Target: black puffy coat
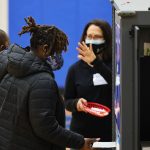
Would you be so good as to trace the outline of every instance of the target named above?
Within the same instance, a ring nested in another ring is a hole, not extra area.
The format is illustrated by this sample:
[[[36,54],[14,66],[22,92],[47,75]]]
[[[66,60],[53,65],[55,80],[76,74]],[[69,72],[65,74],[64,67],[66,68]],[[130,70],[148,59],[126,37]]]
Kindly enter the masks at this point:
[[[8,51],[0,53],[0,113],[0,150],[64,150],[65,147],[80,148],[84,143],[84,138],[80,135],[72,132],[64,128],[65,124],[65,120],[64,105],[62,100],[59,94],[57,85],[53,77],[53,74],[49,65],[44,61],[35,56],[33,52],[27,52],[23,49],[17,45],[12,45]]]

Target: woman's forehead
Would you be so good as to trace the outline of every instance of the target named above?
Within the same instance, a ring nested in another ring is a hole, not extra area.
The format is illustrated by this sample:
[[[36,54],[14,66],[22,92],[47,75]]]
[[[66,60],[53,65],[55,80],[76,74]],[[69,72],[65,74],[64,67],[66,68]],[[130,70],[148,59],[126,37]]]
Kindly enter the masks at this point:
[[[103,32],[101,28],[95,25],[90,25],[87,30],[87,34],[96,35],[103,35]]]

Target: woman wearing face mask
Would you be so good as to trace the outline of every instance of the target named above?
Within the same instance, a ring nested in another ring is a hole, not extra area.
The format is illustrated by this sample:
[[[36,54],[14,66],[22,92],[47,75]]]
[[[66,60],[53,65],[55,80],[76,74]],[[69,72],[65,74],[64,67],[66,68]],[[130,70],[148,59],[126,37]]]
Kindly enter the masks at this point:
[[[7,68],[5,68],[6,65],[0,64],[0,133],[0,150],[65,150],[65,147],[77,148],[81,150],[92,150],[91,145],[95,139],[86,139],[81,135],[65,129],[64,127],[65,123],[65,118],[64,105],[62,100],[59,94],[57,85],[54,79],[54,75],[52,71],[52,67],[49,63],[49,57],[59,56],[62,52],[66,50],[68,43],[67,36],[60,30],[54,26],[42,25],[37,25],[32,17],[27,17],[29,18],[25,19],[28,25],[23,27],[20,35],[28,32],[31,36],[30,43],[30,50],[25,49],[15,44],[10,46],[7,55],[8,63],[7,61]]]
[[[112,61],[111,57],[112,51],[112,34],[110,25],[106,21],[98,20],[93,20],[88,23],[85,27],[80,41],[77,48],[78,52],[78,57],[80,60],[71,66],[68,72],[66,80],[65,93],[65,101],[66,109],[72,112],[72,117],[70,129],[76,132],[81,134],[86,137],[101,137],[101,141],[111,141],[112,137],[112,115],[110,114],[103,118],[99,118],[91,115],[86,112],[84,105],[87,105],[87,102],[94,102],[102,104],[110,108],[111,110],[112,104],[112,74],[111,67]]]

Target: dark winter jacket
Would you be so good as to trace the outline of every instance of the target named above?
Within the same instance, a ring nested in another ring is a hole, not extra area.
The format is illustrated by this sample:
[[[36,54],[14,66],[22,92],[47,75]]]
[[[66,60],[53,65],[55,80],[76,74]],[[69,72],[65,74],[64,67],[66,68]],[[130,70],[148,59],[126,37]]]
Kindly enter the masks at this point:
[[[7,72],[7,61],[8,63],[7,55],[7,51],[5,50],[3,51],[1,51],[0,54],[0,81],[2,79]]]
[[[65,150],[65,147],[69,147],[78,148],[82,147],[84,143],[84,138],[80,135],[72,132],[68,130],[64,129],[65,121],[64,105],[62,100],[59,94],[57,85],[53,78],[53,74],[49,65],[44,61],[35,56],[33,52],[27,52],[23,49],[16,45],[10,47],[8,54],[6,52],[0,54],[0,150]]]

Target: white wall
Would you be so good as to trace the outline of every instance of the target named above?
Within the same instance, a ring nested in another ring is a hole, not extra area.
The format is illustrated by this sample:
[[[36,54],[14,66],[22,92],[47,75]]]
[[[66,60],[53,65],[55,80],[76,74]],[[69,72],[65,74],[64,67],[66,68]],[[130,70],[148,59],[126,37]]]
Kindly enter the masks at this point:
[[[9,30],[8,32],[8,13],[9,15],[8,11],[8,7],[9,5],[8,4],[9,0],[0,0],[0,29],[4,30],[8,35]]]

